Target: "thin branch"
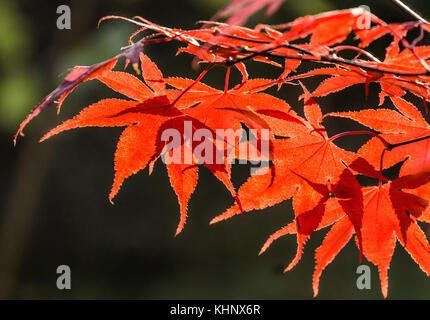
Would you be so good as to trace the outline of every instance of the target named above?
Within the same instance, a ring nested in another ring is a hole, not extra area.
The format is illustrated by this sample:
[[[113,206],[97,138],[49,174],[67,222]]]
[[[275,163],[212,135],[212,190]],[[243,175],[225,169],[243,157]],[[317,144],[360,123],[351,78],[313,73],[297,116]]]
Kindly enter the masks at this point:
[[[234,60],[225,61],[225,65],[233,65],[237,63],[249,60],[257,56],[262,56],[306,61],[317,62],[326,62],[343,65],[358,67],[364,70],[372,71],[396,75],[399,76],[417,76],[430,75],[430,70],[428,70],[423,66],[426,70],[421,72],[409,72],[402,70],[396,70],[385,68],[371,66],[352,60],[344,59],[340,57],[333,57],[322,55],[316,56],[310,51],[291,44],[283,44],[278,46],[261,51],[255,51],[244,47],[236,48],[244,53],[249,53],[249,56]],[[294,50],[309,56],[297,55],[288,55],[272,53],[270,52],[279,48],[286,48]],[[268,44],[271,43],[267,41],[248,39],[235,36],[222,34],[224,37],[261,44]]]
[[[331,49],[333,50],[333,51],[337,53],[337,52],[345,50],[351,50],[356,51],[360,54],[367,56],[367,57],[375,62],[380,63],[381,63],[381,61],[370,53],[364,49],[353,46],[347,45],[339,45]]]
[[[401,1],[399,0],[391,0],[391,2],[398,6],[400,9],[415,19],[423,23],[428,24],[430,23],[424,18],[420,15],[414,11]]]
[[[390,151],[397,147],[398,147],[414,143],[422,141],[428,139],[430,139],[430,136],[425,136],[423,137],[406,141],[394,144],[388,144],[386,147],[387,150]]]
[[[379,67],[375,67],[371,66],[355,61],[341,58],[337,57],[337,58],[326,56],[315,57],[303,56],[288,55],[278,54],[267,52],[255,52],[251,50],[244,50],[253,55],[233,61],[225,62],[231,65],[236,64],[236,61],[241,62],[252,58],[259,55],[269,57],[292,59],[305,61],[316,62],[324,62],[336,64],[341,65],[352,66],[360,68],[364,70],[377,72],[391,74],[399,76],[419,76],[430,75],[430,71],[413,72],[409,72],[402,70],[397,70]]]

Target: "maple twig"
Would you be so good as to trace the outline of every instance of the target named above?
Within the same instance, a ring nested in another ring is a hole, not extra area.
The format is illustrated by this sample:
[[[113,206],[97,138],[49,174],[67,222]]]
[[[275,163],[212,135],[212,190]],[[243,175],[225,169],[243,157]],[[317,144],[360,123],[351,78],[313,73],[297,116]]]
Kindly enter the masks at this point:
[[[264,55],[270,53],[270,51],[274,50],[281,47],[281,45],[275,47],[266,49],[262,51],[250,51],[245,49],[243,50],[247,53],[251,53],[249,54],[251,55],[237,59],[232,59],[226,60],[223,62],[221,62],[221,64],[225,64],[227,66],[231,66],[236,64],[242,62],[249,60],[255,57]]]
[[[419,76],[430,75],[430,70],[426,70],[421,72],[407,72],[403,70],[395,70],[387,68],[377,67],[367,65],[359,62],[338,57],[332,57],[323,55],[315,56],[312,52],[305,50],[300,49],[301,52],[308,54],[308,56],[298,55],[294,55],[271,53],[270,51],[274,50],[278,48],[285,47],[285,45],[279,45],[279,46],[271,48],[261,51],[255,51],[242,47],[240,50],[245,53],[250,53],[250,55],[245,57],[234,60],[225,60],[219,64],[232,65],[241,62],[243,62],[258,56],[262,56],[274,58],[279,58],[297,60],[305,61],[310,62],[316,62],[329,63],[341,65],[352,66],[360,68],[364,70],[390,74],[398,76]],[[290,44],[288,48],[299,50],[299,48],[293,48]],[[254,42],[253,40],[250,42]]]
[[[415,40],[413,45],[409,44],[405,38],[400,36],[391,26],[380,19],[376,17],[374,17],[378,23],[385,26],[390,29],[391,33],[403,43],[405,47],[409,49],[426,71],[420,72],[406,72],[403,70],[396,70],[380,67],[371,66],[352,60],[345,59],[337,57],[314,54],[313,52],[288,43],[284,43],[280,45],[259,52],[242,47],[236,50],[243,52],[251,53],[251,55],[249,56],[234,60],[227,60],[222,63],[228,67],[237,63],[251,59],[259,55],[269,57],[275,57],[307,61],[335,63],[334,64],[354,66],[366,70],[402,76],[411,76],[430,75],[430,66],[421,58],[417,55],[414,49],[414,44],[421,39],[421,35]],[[149,21],[140,17],[134,17],[144,22],[145,23],[140,23],[134,20],[116,16],[109,16],[100,19],[99,23],[107,19],[122,19],[136,24],[142,27],[152,28]],[[274,54],[268,52],[278,48],[288,48],[310,56],[311,57]],[[249,39],[237,36],[220,33],[217,34],[228,38],[255,43],[264,44],[269,44],[272,42],[263,40]],[[180,34],[174,33],[172,37],[167,37],[164,41],[172,40],[176,38],[180,38]],[[420,22],[427,21],[422,18],[421,17]]]
[[[398,76],[419,76],[430,75],[430,68],[427,63],[416,54],[412,45],[407,42],[404,38],[399,36],[391,27],[379,18],[380,23],[388,27],[397,38],[409,49],[425,70],[421,72],[409,72],[402,70],[394,70],[390,68],[386,68],[379,66],[372,66],[352,60],[336,57],[324,55],[316,55],[311,51],[304,49],[292,44],[281,44],[277,46],[260,51],[256,51],[243,47],[230,47],[244,53],[248,53],[251,55],[234,60],[226,60],[217,64],[223,64],[227,66],[231,66],[237,63],[246,61],[259,56],[297,60],[312,62],[333,63],[333,64],[357,67],[367,71],[371,71],[395,75]],[[249,39],[233,35],[223,34],[218,34],[221,36],[232,39],[261,44],[269,44],[272,42],[263,40]],[[298,55],[290,55],[271,53],[270,51],[278,49],[279,48],[286,48],[298,51],[300,53],[306,54],[308,56]],[[148,43],[165,42],[179,37],[176,35],[162,40],[158,39],[155,41],[148,41]],[[373,57],[373,60],[377,58],[370,56],[366,54],[369,58]],[[208,31],[212,33],[214,31]]]
[[[269,57],[273,57],[306,61],[319,62],[325,62],[343,65],[355,66],[365,70],[391,74],[399,76],[411,76],[430,75],[430,68],[425,61],[416,55],[412,45],[408,43],[405,39],[401,37],[385,23],[381,19],[381,24],[387,25],[390,29],[408,49],[410,49],[415,58],[421,63],[425,71],[421,72],[407,72],[403,70],[395,70],[387,68],[375,67],[363,64],[353,60],[350,60],[339,57],[332,57],[324,55],[315,55],[310,51],[291,44],[282,44],[276,47],[275,47],[261,51],[255,51],[242,47],[239,49],[243,52],[252,53],[252,55],[232,61],[228,61],[224,62],[233,65],[238,62],[242,62],[253,58],[259,55]],[[282,54],[271,53],[269,52],[278,48],[286,48],[298,51],[309,56],[282,55]],[[223,36],[229,38],[253,43],[264,44],[270,44],[271,42],[262,40],[248,39],[236,36],[221,34]],[[365,55],[373,60],[377,58],[369,53]],[[353,45],[348,47],[352,49]],[[356,48],[356,50],[360,50],[360,48]],[[363,54],[367,51],[363,50]]]
[[[220,33],[220,35],[231,39],[254,43],[263,44],[269,44],[273,43],[273,42],[261,40],[251,39],[225,34]],[[314,56],[314,55],[311,51],[304,49],[292,44],[286,44],[284,43],[280,45],[279,44],[278,48],[281,47],[289,49],[295,50],[302,53]]]
[[[263,52],[259,54],[261,55],[271,57],[300,60],[304,61],[329,63],[341,65],[352,66],[360,68],[364,70],[395,75],[400,76],[419,76],[430,75],[430,71],[414,72],[409,72],[402,70],[395,70],[387,68],[375,67],[364,64],[356,61],[340,58],[335,58],[327,56],[314,57],[300,56],[288,55],[276,54],[268,52]],[[257,52],[249,51],[251,53],[255,53]]]
[[[397,6],[403,11],[415,19],[423,23],[429,24],[429,22],[424,18],[401,1],[399,0],[391,0],[391,2],[395,4]]]
[[[369,52],[361,48],[353,46],[347,45],[339,45],[331,49],[336,52],[337,52],[345,50],[352,50],[356,51],[360,54],[362,54],[366,56],[370,59],[376,62],[381,63],[381,61]]]
[[[430,135],[429,135],[427,136],[426,136],[410,140],[409,140],[402,142],[394,144],[392,144],[388,143],[388,144],[386,147],[387,150],[390,151],[397,147],[398,147],[414,143],[422,141],[428,139],[430,139]]]
[[[411,45],[414,47],[421,41],[423,40],[424,36],[424,29],[422,23],[419,24],[420,30],[420,34],[416,37],[418,38],[414,39]]]
[[[430,139],[430,135],[427,136],[422,137],[414,139],[413,139],[398,143],[392,144],[391,143],[385,144],[384,142],[385,147],[381,154],[380,161],[380,168],[379,170],[382,176],[383,166],[383,162],[384,156],[386,151],[391,151],[395,148],[406,145],[422,141],[428,139]],[[382,182],[380,178],[379,182],[380,186]],[[383,137],[378,137],[381,138]]]

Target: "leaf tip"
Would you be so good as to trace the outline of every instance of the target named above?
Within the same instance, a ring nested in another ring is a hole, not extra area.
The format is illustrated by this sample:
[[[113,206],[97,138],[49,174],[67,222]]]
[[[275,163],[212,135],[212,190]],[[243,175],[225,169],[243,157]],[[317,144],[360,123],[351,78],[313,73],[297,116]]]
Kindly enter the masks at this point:
[[[263,254],[266,250],[266,249],[268,249],[263,246],[260,250],[258,254],[259,256]]]
[[[313,291],[313,296],[315,299],[318,295],[318,290],[319,292],[318,288],[314,288]]]
[[[291,269],[290,265],[286,267],[283,271],[284,274],[291,270]]]
[[[218,215],[217,217],[213,218],[209,223],[209,225],[215,224],[216,223],[222,220]]]

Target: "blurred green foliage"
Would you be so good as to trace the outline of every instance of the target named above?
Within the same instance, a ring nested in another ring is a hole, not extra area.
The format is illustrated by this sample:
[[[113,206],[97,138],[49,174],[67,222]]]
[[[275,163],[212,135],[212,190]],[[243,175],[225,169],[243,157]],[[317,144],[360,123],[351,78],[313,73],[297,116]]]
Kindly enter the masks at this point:
[[[32,42],[31,33],[28,29],[26,22],[25,16],[21,14],[14,2],[2,1],[0,5],[0,45],[0,68],[2,76],[0,80],[0,129],[9,133],[16,128],[17,122],[21,120],[28,111],[28,109],[38,98],[40,92],[37,77],[34,68],[29,59]]]

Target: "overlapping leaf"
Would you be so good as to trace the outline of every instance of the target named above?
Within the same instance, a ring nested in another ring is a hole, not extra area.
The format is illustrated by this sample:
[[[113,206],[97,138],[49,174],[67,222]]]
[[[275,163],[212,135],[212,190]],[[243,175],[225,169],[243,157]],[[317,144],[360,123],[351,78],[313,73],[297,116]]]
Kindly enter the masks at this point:
[[[119,19],[134,23],[140,28],[129,38],[130,42],[142,32],[151,33],[110,59],[88,67],[75,67],[58,87],[39,103],[18,128],[17,136],[31,119],[58,99],[58,111],[67,95],[86,80],[97,79],[128,99],[105,99],[91,105],[44,136],[44,140],[63,131],[83,127],[125,127],[119,139],[115,155],[115,176],[109,198],[112,202],[126,178],[148,167],[150,173],[159,158],[165,162],[170,182],[178,198],[180,209],[180,220],[176,233],[180,233],[186,222],[188,202],[197,185],[199,165],[205,166],[225,185],[235,199],[234,205],[210,222],[215,223],[245,212],[263,209],[291,198],[294,214],[292,221],[269,237],[260,252],[264,252],[279,237],[290,234],[297,237],[297,253],[285,271],[294,267],[300,259],[306,242],[316,230],[331,227],[321,246],[316,250],[313,283],[314,295],[318,293],[321,273],[354,236],[360,254],[378,267],[383,295],[388,294],[388,270],[397,241],[401,244],[426,274],[430,276],[430,245],[416,221],[430,222],[430,159],[429,155],[430,127],[418,108],[401,98],[409,92],[426,101],[430,99],[430,50],[428,46],[418,44],[430,30],[427,24],[415,22],[388,24],[360,7],[298,18],[291,22],[275,26],[259,25],[253,29],[219,22],[206,22],[202,28],[187,30],[164,27],[140,17],[133,19],[111,16],[102,19]],[[157,66],[143,53],[144,45],[175,41],[185,44],[178,51],[194,55],[201,64],[209,64],[196,80],[174,77],[164,78]],[[366,96],[371,82],[380,84],[380,106],[389,97],[396,109],[377,108],[353,112],[323,113],[312,97],[322,97],[357,84],[365,84]],[[263,91],[275,85],[280,89],[282,84],[317,76],[327,76],[311,95],[303,84],[304,117],[299,116],[287,102]],[[265,7],[269,13],[276,9],[284,0],[235,0],[215,17],[240,25],[254,12]],[[230,180],[231,158],[259,160],[268,165],[253,172],[237,193]],[[375,131],[345,132],[330,138],[322,122],[326,116],[349,118]],[[275,79],[249,79],[245,64],[248,60],[262,62],[281,68],[281,74]],[[356,152],[343,150],[335,142],[339,136],[361,133],[374,136]],[[216,66],[226,67],[226,81],[223,91],[202,83],[202,77]],[[385,57],[382,62],[364,48],[385,35],[390,35],[392,42],[386,49]],[[267,137],[257,131],[255,141],[228,141],[225,132],[239,132],[244,125],[250,130],[268,130]],[[144,82],[126,72],[112,71],[122,56],[143,77]],[[211,137],[205,141],[205,151],[193,142],[189,130],[204,129]],[[399,175],[390,182],[381,171],[399,163],[401,167]],[[229,74],[233,67],[242,74],[242,82],[230,88]],[[324,67],[293,75],[305,62],[318,63]],[[356,175],[364,175],[378,180],[374,186],[361,186]],[[420,35],[410,43],[406,39],[407,32],[419,29]],[[343,50],[354,50],[358,55],[351,60],[342,57]],[[358,44],[346,45],[351,32],[355,34]],[[166,140],[164,134],[170,130],[179,133],[179,140],[172,136]],[[263,142],[267,142],[268,152],[263,158]],[[248,153],[244,154],[237,150],[246,145]],[[257,150],[250,157],[251,147]],[[212,155],[212,161],[208,161],[208,153]],[[219,156],[223,161],[215,161]]]
[[[167,152],[175,153],[175,149],[180,149],[179,153],[183,156],[191,152],[190,164],[185,165],[183,159],[167,164],[171,184],[177,194],[181,209],[181,218],[177,233],[181,231],[185,223],[188,201],[195,188],[197,181],[197,164],[202,163],[207,166],[218,179],[223,182],[233,196],[236,196],[233,186],[230,181],[230,168],[228,164],[205,163],[199,154],[194,153],[195,146],[190,149],[186,147],[186,141],[192,139],[184,133],[184,128],[188,122],[193,129],[200,128],[211,129],[196,119],[184,114],[171,103],[169,96],[176,96],[177,92],[167,91],[160,70],[141,52],[142,73],[147,80],[148,86],[130,74],[113,71],[109,71],[95,77],[113,89],[135,100],[105,99],[91,105],[74,118],[65,122],[52,130],[41,139],[43,141],[60,132],[80,127],[95,126],[127,126],[120,137],[115,155],[115,178],[109,197],[111,201],[118,192],[124,180],[130,176],[145,168],[165,153],[166,141],[162,141],[162,135],[165,129],[175,129],[180,132],[182,138],[179,143],[173,145]],[[213,142],[214,152],[221,152],[216,147]]]

